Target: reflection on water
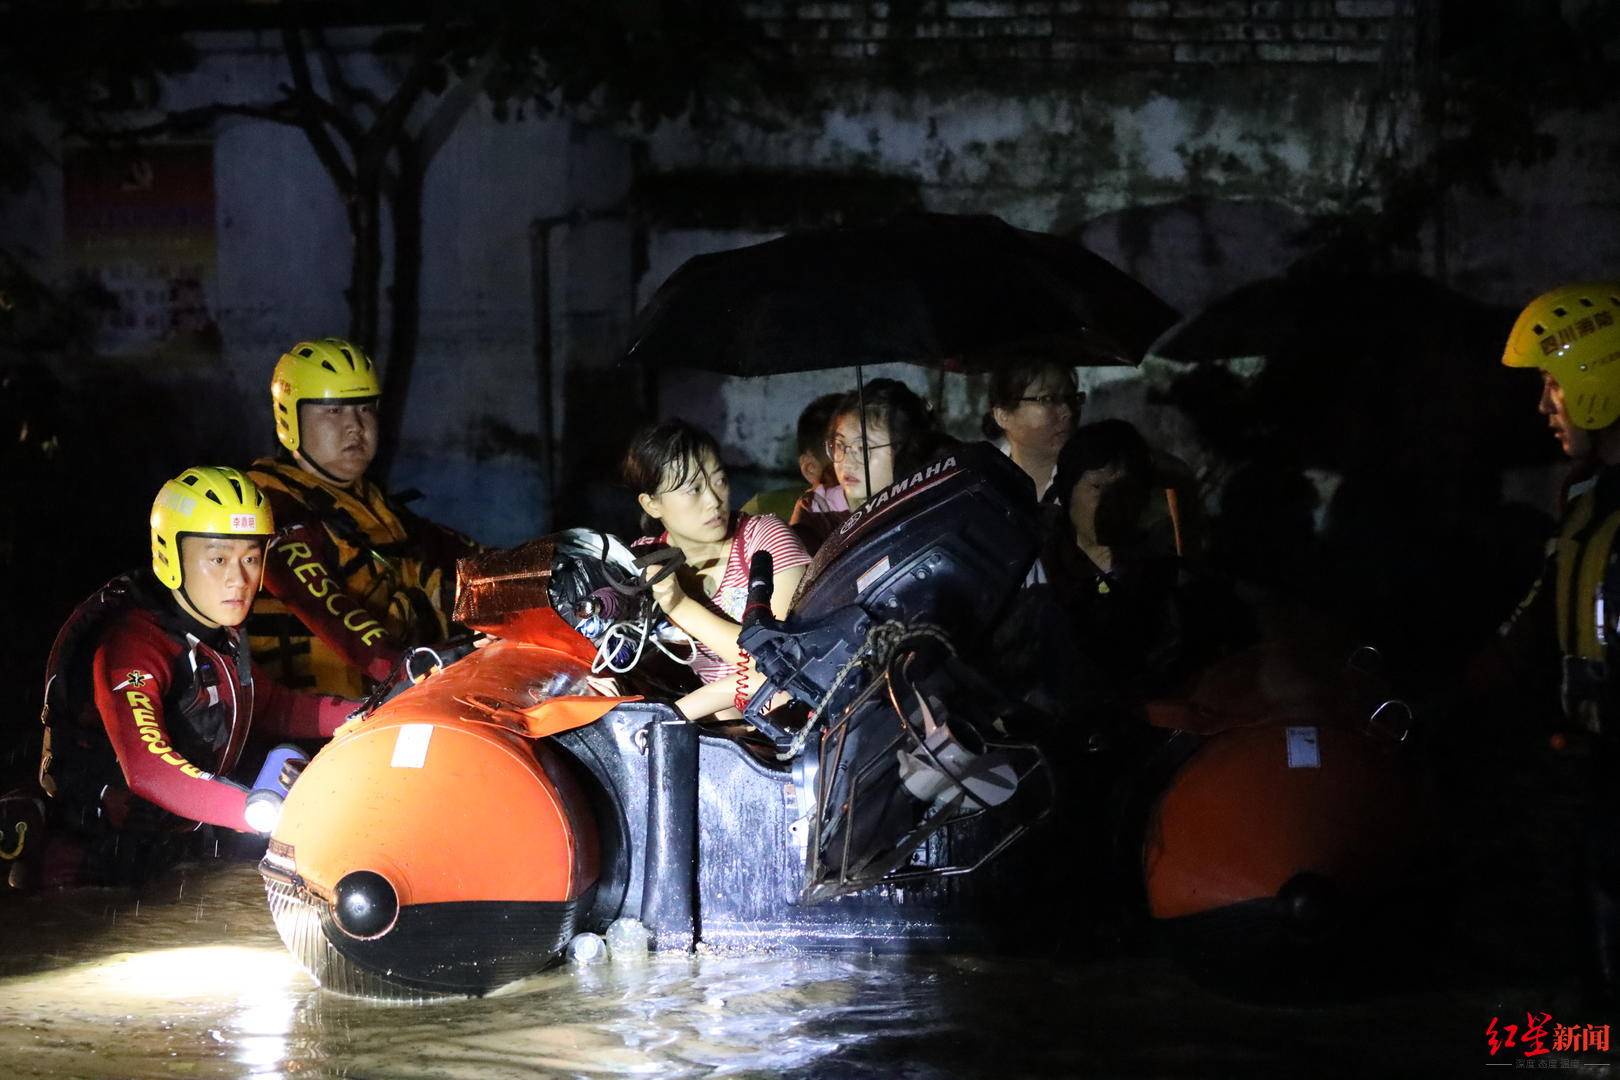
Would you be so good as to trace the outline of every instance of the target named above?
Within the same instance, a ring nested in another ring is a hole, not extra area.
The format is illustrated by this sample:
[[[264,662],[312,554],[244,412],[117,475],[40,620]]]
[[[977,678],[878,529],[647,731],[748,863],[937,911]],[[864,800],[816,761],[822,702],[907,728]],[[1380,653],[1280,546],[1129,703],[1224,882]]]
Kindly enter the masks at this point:
[[[1554,999],[1503,1000],[1503,990],[1446,991],[1311,1010],[1239,1004],[1201,992],[1164,961],[1142,959],[1060,967],[1043,962],[957,958],[700,956],[558,968],[484,999],[424,1005],[381,1005],[322,994],[289,958],[270,924],[257,874],[250,864],[214,864],[180,873],[141,898],[94,890],[5,902],[0,911],[0,1068],[5,1076],[348,1076],[352,1077],[723,1076],[933,1077],[958,1075],[1283,1076],[1449,1075],[1484,1063],[1478,1033],[1504,1007],[1554,1007]]]

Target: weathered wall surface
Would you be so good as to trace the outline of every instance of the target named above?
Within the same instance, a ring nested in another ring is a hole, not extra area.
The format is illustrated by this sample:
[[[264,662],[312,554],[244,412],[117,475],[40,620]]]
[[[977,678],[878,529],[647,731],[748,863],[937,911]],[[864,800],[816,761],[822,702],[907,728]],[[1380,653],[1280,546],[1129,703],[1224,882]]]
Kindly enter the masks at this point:
[[[1075,236],[1189,313],[1236,286],[1279,272],[1301,253],[1300,230],[1313,216],[1343,209],[1368,182],[1370,139],[1412,137],[1407,124],[1389,108],[1406,100],[1417,20],[1412,4],[1351,0],[1199,3],[1164,0],[942,0],[918,3],[754,3],[750,9],[768,33],[815,76],[801,114],[778,123],[732,123],[713,130],[663,129],[651,140],[651,168],[715,174],[746,170],[910,178],[923,208],[943,212],[996,214],[1019,226]],[[707,401],[737,458],[762,465],[785,462],[798,407],[839,379],[813,375],[748,382],[693,375],[689,392],[664,395],[671,408],[696,413]],[[1187,442],[1172,418],[1149,416],[1143,387],[1112,372],[1083,372],[1093,396],[1092,416],[1125,415],[1174,443]],[[756,241],[757,227],[732,233],[671,231],[656,238],[639,294],[645,299],[684,255]],[[941,403],[952,430],[971,433],[984,407],[979,386],[952,377],[945,392],[927,372],[900,367],[894,373]]]
[[[608,486],[628,428],[654,408],[714,426],[738,465],[786,467],[797,410],[815,394],[852,383],[849,372],[744,382],[688,373],[661,373],[654,404],[633,374],[614,368],[634,311],[690,255],[757,242],[786,229],[900,208],[995,213],[1018,225],[1078,237],[1188,313],[1240,285],[1280,272],[1306,249],[1300,232],[1320,216],[1366,201],[1380,155],[1416,148],[1413,57],[1429,6],[1401,0],[871,0],[841,3],[761,0],[749,12],[807,78],[792,108],[701,127],[670,123],[643,139],[550,120],[498,123],[477,107],[437,157],[426,182],[421,352],[394,481],[426,491],[425,511],[497,543],[520,539],[554,523],[625,520],[628,499]],[[262,391],[275,355],[298,337],[343,331],[350,247],[342,207],[301,133],[262,122],[230,120],[215,135],[218,267],[211,303],[224,339],[223,359],[208,372],[155,373],[206,387],[208,416],[199,425],[238,455],[271,445]],[[1554,162],[1506,175],[1503,196],[1454,195],[1444,236],[1424,235],[1419,264],[1484,297],[1509,303],[1560,277],[1605,273],[1620,260],[1620,223],[1608,180],[1618,156],[1609,126],[1573,114],[1550,126],[1562,149]],[[171,106],[269,98],[289,76],[273,35],[217,34],[202,38],[203,68],[170,88]],[[61,177],[44,173],[34,194],[0,208],[0,238],[32,249],[43,277],[62,271]],[[1176,415],[1149,406],[1145,378],[1085,371],[1093,416],[1126,415],[1178,448],[1190,439]],[[550,267],[553,429],[562,448],[552,492],[541,471],[538,442],[547,389],[538,382],[536,280],[542,261]],[[887,370],[939,403],[952,430],[971,434],[984,404],[978,386],[903,364]],[[347,62],[365,70],[364,34],[355,35]],[[648,193],[675,182],[683,195],[659,202]],[[146,488],[154,478],[118,478]]]
[[[995,213],[1020,226],[1076,236],[1188,314],[1242,285],[1279,273],[1310,249],[1306,230],[1326,216],[1378,209],[1383,171],[1420,160],[1434,134],[1419,123],[1425,36],[1437,32],[1438,7],[1404,0],[930,0],[829,3],[762,0],[749,8],[765,29],[813,78],[800,113],[773,123],[734,123],[699,132],[674,127],[651,140],[651,168],[717,175],[743,170],[912,180],[917,204],[932,211]],[[1610,275],[1620,262],[1620,214],[1609,179],[1620,156],[1611,116],[1572,113],[1549,117],[1541,128],[1558,142],[1551,161],[1499,171],[1502,191],[1486,196],[1459,190],[1448,196],[1443,226],[1422,229],[1411,257],[1418,268],[1482,299],[1512,305],[1560,279]],[[740,462],[785,465],[796,408],[843,377],[803,376],[758,384],[693,374],[690,391],[663,400],[695,415],[705,404]],[[1178,452],[1197,458],[1199,450],[1182,418],[1149,402],[1150,384],[1165,372],[1122,378],[1115,372],[1081,372],[1091,394],[1088,417],[1125,416]],[[649,297],[680,252],[690,254],[757,241],[761,223],[755,214],[730,236],[715,228],[656,236],[639,296]],[[976,387],[949,381],[942,402],[951,429],[970,432],[983,404]],[[928,372],[894,371],[921,392],[939,389]]]
[[[1557,141],[1558,153],[1545,162],[1499,170],[1500,191],[1490,194],[1468,191],[1454,192],[1449,199],[1446,248],[1448,279],[1460,289],[1512,305],[1565,281],[1614,278],[1620,268],[1620,109],[1612,105],[1592,112],[1564,112],[1545,118],[1537,129]]]

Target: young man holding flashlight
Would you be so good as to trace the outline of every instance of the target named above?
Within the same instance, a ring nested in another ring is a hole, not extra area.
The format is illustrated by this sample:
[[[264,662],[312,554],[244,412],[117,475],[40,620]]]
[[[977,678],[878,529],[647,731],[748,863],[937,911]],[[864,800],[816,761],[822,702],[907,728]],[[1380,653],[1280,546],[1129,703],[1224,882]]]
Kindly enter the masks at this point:
[[[162,486],[151,511],[151,568],[114,579],[76,609],[58,636],[48,664],[40,783],[52,800],[52,839],[46,854],[46,883],[120,883],[140,879],[181,849],[175,838],[202,823],[242,832],[269,833],[281,807],[277,793],[254,791],[228,778],[240,763],[250,729],[295,738],[329,737],[345,720],[355,703],[289,691],[258,673],[239,628],[247,618],[263,577],[265,543],[274,532],[269,503],[252,482],[232,468],[191,468]]]

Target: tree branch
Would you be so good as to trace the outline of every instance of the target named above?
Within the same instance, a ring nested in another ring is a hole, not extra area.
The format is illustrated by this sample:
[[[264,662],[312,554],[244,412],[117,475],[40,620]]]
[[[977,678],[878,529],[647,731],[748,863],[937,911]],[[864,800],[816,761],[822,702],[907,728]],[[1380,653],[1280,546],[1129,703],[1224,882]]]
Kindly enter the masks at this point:
[[[315,103],[324,101],[314,90],[300,31],[291,25],[283,27],[282,36],[294,82],[295,93],[292,99],[303,107],[301,124],[319,159],[346,202],[353,197],[356,184],[355,170],[351,169],[327,131],[321,109]],[[354,147],[357,158],[360,151]]]
[[[395,94],[389,100],[369,135],[378,141],[371,146],[379,151],[373,164],[379,169],[382,164],[381,159],[400,133],[426,86],[429,73],[443,51],[446,16],[444,3],[435,3],[429,22],[418,39],[412,63]]]
[[[307,96],[296,87],[283,84],[281,88],[289,104],[312,111],[327,125],[337,132],[352,153],[355,146],[365,138],[365,132],[358,120],[341,110],[338,106],[317,94]]]
[[[358,105],[370,109],[374,116],[381,114],[383,107],[382,99],[371,90],[348,81],[334,52],[319,27],[311,29],[311,35],[327,81],[335,96],[341,98],[351,109]]]
[[[168,113],[163,120],[132,127],[108,127],[93,129],[75,125],[67,130],[69,134],[97,140],[116,139],[139,139],[191,131],[204,127],[225,116],[240,116],[292,126],[302,126],[302,121],[289,100],[267,105],[247,103],[219,103]]]
[[[475,66],[465,77],[460,79],[441,96],[431,115],[421,128],[417,138],[417,154],[424,167],[430,162],[460,122],[468,109],[484,88],[499,59],[500,47],[498,41],[486,51]]]

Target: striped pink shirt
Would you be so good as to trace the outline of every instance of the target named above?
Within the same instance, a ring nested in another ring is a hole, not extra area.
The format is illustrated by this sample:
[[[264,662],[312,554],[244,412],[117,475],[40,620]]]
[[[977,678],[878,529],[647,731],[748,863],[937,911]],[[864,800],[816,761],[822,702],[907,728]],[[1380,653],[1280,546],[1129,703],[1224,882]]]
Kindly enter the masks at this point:
[[[802,541],[782,519],[773,514],[751,515],[738,513],[734,518],[733,541],[718,588],[712,597],[694,596],[698,601],[734,622],[740,622],[747,600],[748,568],[754,554],[761,549],[772,553],[774,573],[806,565],[811,561]],[[703,644],[695,642],[697,653],[692,666],[705,684],[730,676],[736,672],[737,657],[723,659]],[[631,548],[640,550],[669,543],[667,532],[655,537],[643,537],[635,541]]]

